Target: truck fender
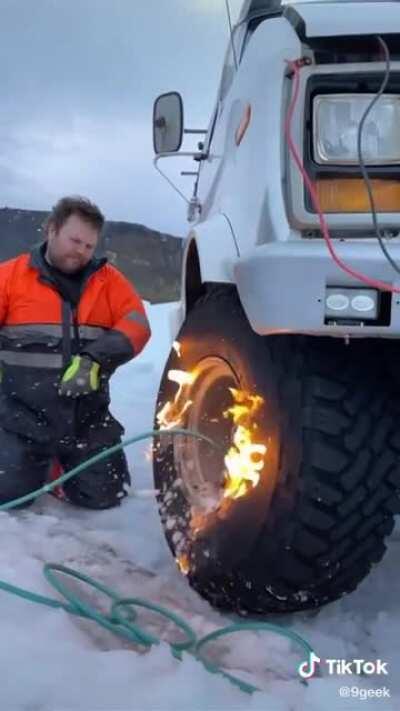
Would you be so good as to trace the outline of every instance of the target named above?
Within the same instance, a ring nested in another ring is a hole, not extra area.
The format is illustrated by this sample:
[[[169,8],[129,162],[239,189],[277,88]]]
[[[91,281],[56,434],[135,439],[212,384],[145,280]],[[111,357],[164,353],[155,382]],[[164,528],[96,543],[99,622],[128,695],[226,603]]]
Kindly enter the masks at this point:
[[[227,217],[222,213],[218,213],[206,221],[194,226],[189,233],[183,261],[183,282],[182,297],[184,297],[185,309],[189,311],[200,294],[202,285],[207,282],[218,283],[235,283],[233,268],[239,256],[239,251],[231,225]]]
[[[203,292],[205,283],[234,283],[234,266],[239,256],[239,251],[229,219],[222,213],[214,215],[206,221],[193,226],[188,235],[183,256],[181,291],[181,300],[172,310],[170,316],[170,324],[171,340],[175,338],[186,316]]]

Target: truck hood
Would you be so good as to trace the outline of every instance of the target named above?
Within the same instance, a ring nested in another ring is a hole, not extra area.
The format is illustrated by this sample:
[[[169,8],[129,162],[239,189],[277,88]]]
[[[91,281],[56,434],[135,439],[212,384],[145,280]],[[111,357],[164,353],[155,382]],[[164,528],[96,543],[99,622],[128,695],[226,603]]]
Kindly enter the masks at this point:
[[[344,2],[339,0],[338,2],[331,2],[327,1],[303,3],[293,3],[282,5],[283,15],[292,25],[302,41],[313,38],[343,36],[395,34],[400,33],[400,3],[396,1],[388,2],[380,0],[374,1],[365,0]]]

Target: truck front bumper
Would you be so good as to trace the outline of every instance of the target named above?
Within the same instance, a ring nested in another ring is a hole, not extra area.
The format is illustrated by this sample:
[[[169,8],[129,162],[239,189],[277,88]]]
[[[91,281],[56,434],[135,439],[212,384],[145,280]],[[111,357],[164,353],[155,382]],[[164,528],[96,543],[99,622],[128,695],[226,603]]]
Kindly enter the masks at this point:
[[[386,325],[366,321],[355,324],[340,322],[326,323],[326,288],[338,287],[371,288],[348,275],[335,264],[322,240],[301,240],[264,244],[241,256],[235,264],[234,272],[240,298],[252,328],[261,335],[280,333],[300,333],[316,335],[374,337],[400,337],[400,277],[389,264],[376,242],[357,240],[342,242],[334,242],[335,250],[340,258],[351,268],[373,279],[385,282],[398,289],[399,293],[391,294],[387,307],[388,316],[385,320]],[[387,245],[391,255],[400,266],[400,243],[393,241]]]

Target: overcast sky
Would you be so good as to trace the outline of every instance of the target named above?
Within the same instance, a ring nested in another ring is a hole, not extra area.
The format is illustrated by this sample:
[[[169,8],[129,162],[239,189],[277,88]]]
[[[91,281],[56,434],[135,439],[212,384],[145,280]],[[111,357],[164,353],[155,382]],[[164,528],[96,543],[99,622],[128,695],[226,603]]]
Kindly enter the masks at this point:
[[[185,204],[153,168],[152,133],[151,119],[154,98],[160,93],[173,89],[180,91],[184,99],[186,128],[206,128],[216,96],[222,61],[228,40],[225,0],[0,0],[0,206],[48,210],[61,195],[80,192],[97,202],[108,218],[139,222],[156,229],[175,234],[185,234],[187,228]],[[195,165],[192,161],[170,159],[162,164],[172,178],[179,177],[180,170],[192,170]],[[233,21],[237,18],[243,0],[230,0]],[[190,197],[193,179],[181,177],[181,182]]]

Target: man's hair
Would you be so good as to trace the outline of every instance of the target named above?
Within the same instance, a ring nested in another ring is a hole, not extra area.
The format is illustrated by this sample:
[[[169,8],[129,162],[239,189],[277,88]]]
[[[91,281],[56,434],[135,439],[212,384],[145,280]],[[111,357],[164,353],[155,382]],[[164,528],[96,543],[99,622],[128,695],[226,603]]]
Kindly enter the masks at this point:
[[[54,227],[57,232],[61,228],[71,215],[76,215],[88,223],[99,232],[102,230],[105,220],[103,215],[98,207],[87,199],[81,196],[67,196],[60,199],[53,207],[49,215],[43,225],[43,231],[46,237],[50,226]]]

